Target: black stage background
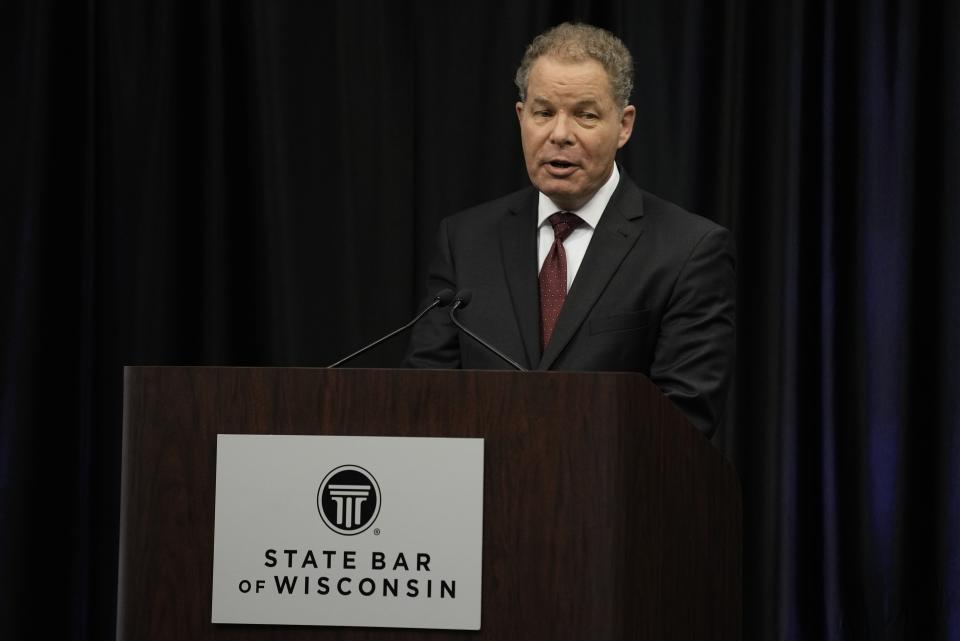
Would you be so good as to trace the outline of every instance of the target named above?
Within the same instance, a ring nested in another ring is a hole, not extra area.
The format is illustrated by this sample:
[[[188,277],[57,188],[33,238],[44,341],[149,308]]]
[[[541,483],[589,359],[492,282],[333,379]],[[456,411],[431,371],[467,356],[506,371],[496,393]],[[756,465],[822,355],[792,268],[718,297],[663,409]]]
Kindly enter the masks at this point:
[[[734,229],[738,244],[739,348],[735,411],[717,443],[737,465],[745,490],[745,630],[747,639],[960,639],[960,285],[960,8],[956,1],[658,1],[426,3],[85,0],[0,2],[0,385],[0,638],[28,638],[28,629],[58,639],[109,639],[114,634],[123,364],[323,365],[406,320],[414,311],[440,217],[525,185],[511,80],[525,44],[542,29],[565,19],[585,19],[620,33],[636,56],[638,127],[621,160],[638,184]],[[367,360],[366,365],[395,365],[402,350],[399,342]]]

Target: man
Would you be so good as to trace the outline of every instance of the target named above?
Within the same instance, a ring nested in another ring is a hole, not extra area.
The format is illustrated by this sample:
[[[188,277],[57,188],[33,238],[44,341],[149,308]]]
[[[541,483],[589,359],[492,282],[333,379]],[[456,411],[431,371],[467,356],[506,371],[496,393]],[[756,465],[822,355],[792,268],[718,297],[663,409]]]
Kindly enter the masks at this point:
[[[441,224],[439,248],[427,279],[430,297],[443,288],[473,290],[473,302],[459,316],[464,324],[527,368],[549,370],[637,371],[648,375],[699,429],[710,436],[722,422],[734,353],[734,268],[727,230],[637,188],[615,163],[616,152],[631,138],[636,108],[628,104],[632,86],[632,58],[623,43],[609,32],[588,25],[564,23],[537,37],[528,47],[516,76],[521,101],[516,104],[525,161],[532,187],[446,218]],[[412,336],[406,362],[412,367],[482,369],[507,367],[499,358],[457,331],[443,313],[425,317]]]

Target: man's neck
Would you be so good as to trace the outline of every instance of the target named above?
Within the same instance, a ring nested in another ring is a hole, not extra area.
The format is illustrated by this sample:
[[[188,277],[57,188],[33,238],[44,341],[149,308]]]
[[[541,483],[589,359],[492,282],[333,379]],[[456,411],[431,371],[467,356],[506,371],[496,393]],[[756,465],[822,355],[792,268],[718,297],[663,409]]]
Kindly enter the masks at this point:
[[[582,207],[575,209],[567,209],[560,207],[551,199],[541,192],[539,193],[538,210],[538,227],[552,214],[558,211],[570,211],[576,214],[588,224],[591,228],[595,228],[619,183],[620,174],[615,162],[610,176],[607,180]]]

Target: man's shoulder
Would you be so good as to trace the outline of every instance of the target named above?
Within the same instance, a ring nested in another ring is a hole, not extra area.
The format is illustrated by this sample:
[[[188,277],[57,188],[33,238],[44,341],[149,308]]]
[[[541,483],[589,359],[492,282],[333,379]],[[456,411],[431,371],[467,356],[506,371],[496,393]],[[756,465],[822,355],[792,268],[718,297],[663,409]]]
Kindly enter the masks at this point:
[[[620,182],[611,199],[608,209],[615,208],[625,218],[639,224],[646,229],[658,229],[669,235],[681,232],[699,237],[705,234],[724,229],[721,225],[703,216],[691,212],[680,205],[639,187],[621,167],[620,172]]]
[[[641,191],[644,215],[637,221],[643,229],[646,240],[644,244],[645,250],[668,261],[685,261],[696,252],[705,252],[711,255],[733,255],[733,240],[728,229],[713,220],[691,212],[679,205],[646,191]]]
[[[535,211],[537,199],[537,190],[532,186],[528,186],[519,190],[492,200],[475,205],[448,216],[443,220],[446,225],[455,227],[484,225],[492,223],[509,213],[521,215],[530,213]]]
[[[664,225],[670,227],[682,228],[694,233],[704,234],[725,229],[722,225],[708,218],[692,212],[677,204],[649,192],[638,189],[642,196],[644,214],[650,222]]]

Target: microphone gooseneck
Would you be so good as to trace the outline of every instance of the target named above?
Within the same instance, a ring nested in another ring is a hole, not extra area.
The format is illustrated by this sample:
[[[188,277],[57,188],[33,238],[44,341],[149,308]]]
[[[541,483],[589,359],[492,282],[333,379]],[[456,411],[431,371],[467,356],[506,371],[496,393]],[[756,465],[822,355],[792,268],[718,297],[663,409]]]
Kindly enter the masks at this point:
[[[444,289],[437,293],[432,302],[418,314],[408,323],[371,343],[343,358],[327,366],[327,368],[336,368],[372,349],[380,344],[409,329],[415,325],[420,319],[433,309],[439,307],[444,307],[450,304],[454,297],[452,290],[448,289]]]
[[[526,369],[470,330],[458,321],[455,316],[456,310],[465,308],[472,299],[472,290],[465,289],[458,292],[453,298],[453,302],[450,308],[449,315],[452,322],[462,331],[481,345],[518,371],[527,371]]]

